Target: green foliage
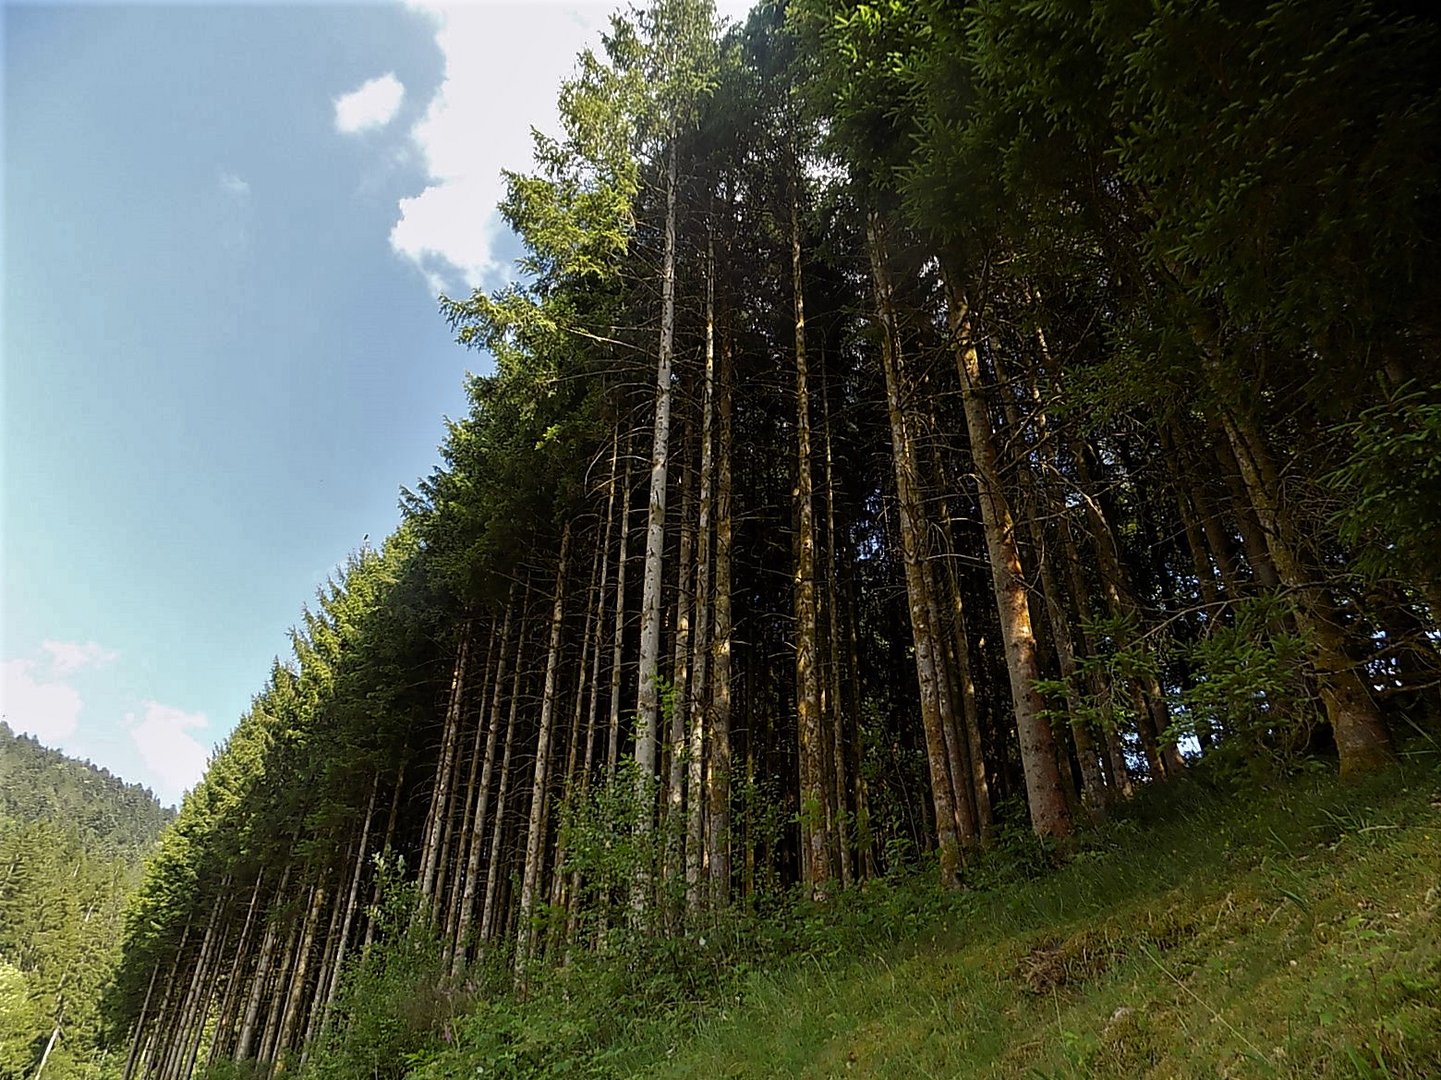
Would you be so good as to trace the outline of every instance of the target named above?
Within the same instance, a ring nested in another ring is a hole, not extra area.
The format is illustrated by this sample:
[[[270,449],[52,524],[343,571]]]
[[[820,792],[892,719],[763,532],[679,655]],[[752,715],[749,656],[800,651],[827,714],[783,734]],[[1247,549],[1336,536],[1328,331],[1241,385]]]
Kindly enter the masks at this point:
[[[252,1059],[242,1062],[220,1060],[195,1073],[202,1080],[266,1080],[269,1074],[269,1066]]]
[[[63,1032],[46,1065],[46,1076],[59,1080],[89,1080],[106,1063],[100,1002],[118,959],[118,945],[127,898],[140,881],[141,859],[172,812],[162,809],[148,789],[126,784],[105,771],[43,747],[0,723],[0,890],[0,1078],[30,1076],[57,1023]]]
[[[40,1027],[45,1023],[39,1005],[31,991],[25,972],[0,958],[0,1078],[7,1080],[19,1080],[30,1072],[36,1056],[33,1046],[37,1039],[44,1037]]]
[[[403,1076],[416,1054],[454,1036],[456,1017],[463,1009],[467,998],[450,984],[437,929],[415,914],[426,907],[414,885],[404,883],[402,866],[376,857],[381,900],[370,916],[374,918],[379,940],[345,969],[330,1029],[313,1050],[303,1076],[317,1080],[351,1080],[356,1077],[390,1080]]]
[[[1387,402],[1368,408],[1343,429],[1354,445],[1347,462],[1329,478],[1347,502],[1337,519],[1339,535],[1356,552],[1355,569],[1373,580],[1394,576],[1427,583],[1433,590],[1441,589],[1441,472],[1441,387],[1441,383],[1425,391],[1412,385],[1394,391]]]
[[[618,927],[626,925],[634,883],[640,880],[663,882],[674,904],[683,893],[684,881],[664,881],[665,854],[686,824],[682,821],[665,821],[659,828],[647,828],[659,790],[657,779],[642,776],[633,758],[622,758],[614,772],[582,794],[579,790],[561,802],[560,817],[566,864],[562,872],[580,873],[583,892],[584,932],[605,933],[607,948],[614,946],[617,934],[625,935]]]
[[[882,871],[890,877],[904,877],[914,869],[921,839],[913,823],[917,810],[910,793],[926,791],[928,767],[922,749],[904,745],[879,700],[871,698],[863,702],[863,714],[858,733],[861,746],[861,773],[870,796],[866,826],[872,836],[879,839],[883,855]]]
[[[1306,642],[1293,630],[1292,607],[1281,597],[1262,596],[1232,604],[1228,619],[1215,621],[1189,651],[1194,682],[1183,695],[1182,719],[1178,721],[1176,734],[1197,737],[1204,731],[1220,737],[1219,744],[1208,757],[1209,769],[1241,772],[1256,780],[1266,780],[1299,768],[1321,718],[1303,677]]]
[[[1282,596],[1264,595],[1234,601],[1207,624],[1205,634],[1191,643],[1146,640],[1134,616],[1086,620],[1085,631],[1097,652],[1079,659],[1073,685],[1060,680],[1038,680],[1037,688],[1047,702],[1046,717],[1059,728],[1077,719],[1100,729],[1133,734],[1139,721],[1134,695],[1124,691],[1140,677],[1161,681],[1178,661],[1187,676],[1163,739],[1177,743],[1212,742],[1204,761],[1211,775],[1265,782],[1300,768],[1312,746],[1322,716],[1304,677],[1307,641],[1295,630],[1294,606]]]
[[[1133,614],[1103,618],[1083,619],[1083,629],[1095,652],[1078,658],[1076,672],[1071,682],[1053,679],[1037,679],[1036,688],[1048,705],[1043,714],[1053,726],[1059,729],[1072,722],[1086,723],[1098,730],[1126,734],[1135,732],[1139,719],[1134,687],[1137,678],[1160,679],[1164,666],[1161,651],[1167,643],[1143,634],[1138,620]]]
[[[748,778],[733,785],[732,791],[735,803],[733,831],[750,839],[760,850],[773,850],[783,841],[788,823],[783,796],[778,782],[773,778]],[[754,904],[763,910],[782,897],[784,886],[781,876],[774,866],[762,863],[754,868],[747,885]]]

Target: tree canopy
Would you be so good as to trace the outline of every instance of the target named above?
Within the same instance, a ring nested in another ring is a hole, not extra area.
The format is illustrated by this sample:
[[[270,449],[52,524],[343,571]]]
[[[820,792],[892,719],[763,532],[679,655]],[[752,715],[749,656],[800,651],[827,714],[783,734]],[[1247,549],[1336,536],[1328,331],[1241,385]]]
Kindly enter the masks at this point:
[[[315,1048],[360,1054],[363,992],[427,995],[387,1053],[443,1023],[448,993],[500,970],[520,994],[549,964],[697,932],[728,909],[759,910],[793,886],[823,904],[864,881],[924,864],[954,888],[1000,837],[1029,833],[1056,847],[1141,793],[1199,771],[1234,789],[1318,763],[1355,779],[1389,767],[1410,737],[1441,724],[1441,523],[1436,244],[1441,45],[1435,23],[1385,3],[849,0],[767,0],[736,26],[699,0],[656,0],[622,16],[559,92],[561,131],[536,134],[534,169],[510,174],[502,213],[525,247],[511,285],[439,303],[460,344],[487,352],[496,370],[469,380],[470,413],[446,426],[440,468],[401,495],[405,522],[383,545],[356,554],[303,613],[292,644],[162,841],[132,907],[108,1016],[131,1050],[126,1076],[187,1077],[197,1064],[305,1061]]]

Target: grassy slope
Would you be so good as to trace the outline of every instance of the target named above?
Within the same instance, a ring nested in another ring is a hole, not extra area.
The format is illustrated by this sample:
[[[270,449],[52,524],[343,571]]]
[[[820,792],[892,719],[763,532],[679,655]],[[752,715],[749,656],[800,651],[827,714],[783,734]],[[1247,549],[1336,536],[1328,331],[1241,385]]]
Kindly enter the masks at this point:
[[[781,974],[755,976],[738,1009],[711,1019],[655,1067],[639,1053],[622,1070],[653,1076],[1105,1077],[1441,1077],[1441,795],[1435,773],[1414,772],[1359,790],[1342,790],[1326,780],[1298,783],[1253,803],[1250,815],[1233,803],[1193,795],[1153,828],[1110,830],[1101,846],[1042,879],[970,894],[904,946]]]
[[[448,1027],[446,1046],[412,1056],[409,1080],[485,1077],[1152,1077],[1441,1077],[1441,776],[1434,753],[1364,787],[1344,788],[1325,775],[1308,776],[1257,795],[1223,794],[1193,782],[1151,794],[1092,836],[1058,869],[1024,840],[968,869],[968,889],[946,894],[919,882],[877,883],[820,907],[796,906],[710,934],[705,942],[663,944],[639,962],[574,968],[538,988],[524,1005],[496,998]]]

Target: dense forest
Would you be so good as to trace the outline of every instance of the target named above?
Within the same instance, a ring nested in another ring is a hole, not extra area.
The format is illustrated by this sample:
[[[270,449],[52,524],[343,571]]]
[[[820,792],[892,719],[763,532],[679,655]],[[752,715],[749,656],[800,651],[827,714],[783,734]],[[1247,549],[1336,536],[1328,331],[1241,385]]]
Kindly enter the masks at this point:
[[[126,920],[123,960],[105,1005],[129,1080],[310,1069],[320,1076],[399,1076],[423,1038],[451,1039],[451,1017],[482,1002],[521,1000],[564,972],[606,959],[682,970],[715,927],[804,902],[820,921],[871,882],[915,873],[964,890],[997,850],[1057,860],[1130,804],[1201,774],[1228,800],[1316,769],[1362,784],[1441,731],[1441,280],[1436,242],[1441,204],[1441,39],[1433,17],[1389,0],[1157,3],[1063,0],[766,0],[740,25],[721,24],[706,0],[655,0],[621,16],[558,92],[562,131],[536,134],[533,169],[509,175],[503,215],[525,246],[514,285],[440,302],[458,341],[491,357],[495,371],[469,380],[470,414],[447,424],[439,469],[402,495],[403,523],[389,539],[355,553],[305,610],[291,643],[160,844]]]
[[[175,812],[162,808],[149,790],[122,781],[105,770],[45,748],[0,721],[0,1078],[33,1076],[43,1058],[46,1074],[58,1077],[98,1076],[109,1059],[103,1047],[104,1024],[98,1007],[118,957],[126,904],[141,880],[144,857]]]

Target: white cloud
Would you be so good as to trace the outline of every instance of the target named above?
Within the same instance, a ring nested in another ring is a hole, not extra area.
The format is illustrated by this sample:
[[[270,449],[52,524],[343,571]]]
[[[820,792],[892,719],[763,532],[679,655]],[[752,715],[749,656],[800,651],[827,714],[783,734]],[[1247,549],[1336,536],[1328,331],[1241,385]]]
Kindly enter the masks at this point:
[[[129,733],[147,767],[158,782],[155,787],[162,800],[177,801],[182,793],[194,785],[206,771],[210,750],[190,734],[189,730],[202,730],[208,727],[207,717],[201,713],[190,713],[152,701],[146,701],[144,717],[137,724],[133,715],[126,718],[131,725]]]
[[[341,133],[355,134],[384,127],[395,117],[403,100],[405,88],[392,72],[369,80],[355,90],[334,99],[336,129]]]
[[[432,291],[467,291],[508,273],[495,256],[496,241],[505,227],[495,209],[504,193],[501,169],[524,171],[531,167],[531,126],[553,133],[559,128],[555,102],[561,81],[573,71],[575,55],[587,46],[599,47],[599,31],[608,24],[610,4],[487,4],[456,6],[427,3],[414,5],[433,18],[445,66],[444,81],[411,134],[431,181],[420,194],[399,201],[400,216],[389,237],[393,249],[421,269]]]
[[[28,733],[51,747],[74,733],[83,704],[81,696],[74,688],[60,682],[35,679],[36,660],[19,659],[4,662],[0,667],[0,713],[14,731]],[[46,647],[60,643],[45,642]]]
[[[44,640],[41,648],[50,655],[50,668],[52,676],[61,678],[90,666],[103,666],[116,660],[119,654],[92,641],[80,643]]]
[[[249,183],[233,173],[222,170],[219,175],[219,185],[222,192],[237,200],[245,200],[251,195],[251,189]]]
[[[496,256],[497,241],[507,229],[495,208],[505,192],[500,170],[529,171],[532,164],[531,128],[559,135],[556,101],[562,81],[573,72],[576,55],[587,47],[600,49],[600,35],[616,6],[608,0],[528,0],[454,3],[414,0],[412,7],[430,17],[436,26],[436,40],[445,60],[445,79],[411,134],[431,181],[420,194],[399,200],[400,216],[389,235],[393,250],[418,266],[432,292],[455,292],[500,284],[511,272]],[[748,0],[722,0],[716,6],[723,17],[742,20],[749,8]]]

